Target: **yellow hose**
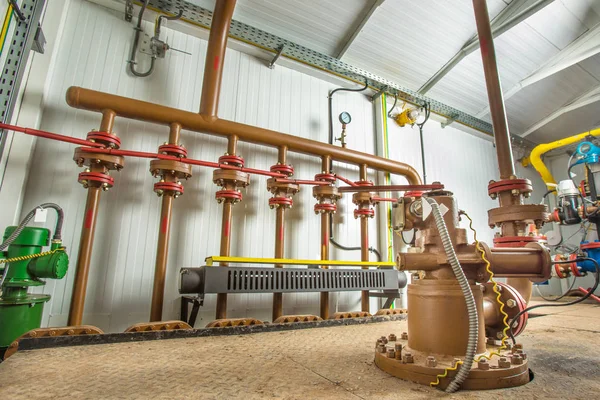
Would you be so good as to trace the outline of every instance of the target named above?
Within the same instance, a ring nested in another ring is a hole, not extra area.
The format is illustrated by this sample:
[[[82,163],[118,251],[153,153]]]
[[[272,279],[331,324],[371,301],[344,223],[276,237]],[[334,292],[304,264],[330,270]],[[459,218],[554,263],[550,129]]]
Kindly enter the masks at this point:
[[[540,175],[542,179],[550,190],[555,188],[556,182],[553,176],[541,159],[542,155],[551,150],[573,144],[583,140],[590,136],[600,136],[600,129],[596,129],[588,131],[573,136],[549,143],[538,145],[532,150],[530,156],[523,159],[521,164],[526,167],[530,164],[535,168]]]
[[[465,216],[469,221],[469,227],[473,232],[477,250],[481,253],[482,260],[486,263],[486,270],[490,276],[490,281],[493,285],[493,290],[496,295],[496,300],[500,306],[500,312],[503,316],[504,329],[503,330],[503,336],[501,340],[501,345],[497,351],[493,351],[486,355],[484,354],[475,359],[475,363],[484,358],[490,360],[492,356],[496,355],[500,356],[499,351],[506,349],[506,341],[508,337],[507,333],[509,329],[508,319],[508,315],[504,310],[505,306],[501,299],[501,292],[499,291],[497,283],[494,279],[494,275],[491,269],[491,265],[485,254],[485,250],[481,247],[480,243],[477,239],[477,233],[473,226],[473,221],[467,213],[461,210],[461,214]],[[453,367],[446,368],[443,374],[437,375],[435,382],[431,382],[430,384],[431,388],[440,384],[440,379],[447,377],[449,371],[455,371],[462,362],[463,361],[458,360]]]

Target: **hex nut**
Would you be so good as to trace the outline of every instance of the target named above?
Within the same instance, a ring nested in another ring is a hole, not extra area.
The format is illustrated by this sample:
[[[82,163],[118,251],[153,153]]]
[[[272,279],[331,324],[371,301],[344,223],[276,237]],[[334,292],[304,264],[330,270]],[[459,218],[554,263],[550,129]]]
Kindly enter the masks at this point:
[[[490,365],[487,359],[484,358],[478,361],[478,368],[481,370],[488,370],[490,369]]]
[[[403,363],[409,364],[410,363],[414,363],[414,358],[413,356],[409,351],[402,356]]]
[[[437,361],[434,356],[428,356],[426,360],[425,365],[428,367],[436,367],[437,365]]]
[[[517,306],[517,304],[515,300],[513,299],[508,299],[506,302],[506,306],[510,308],[513,308]]]
[[[521,352],[518,353],[521,357],[524,361],[525,360],[527,359],[527,354],[521,351]]]
[[[381,342],[385,344],[389,343],[388,342],[388,339],[384,336],[383,335],[380,339]]]
[[[505,357],[501,357],[498,361],[498,367],[501,368],[508,368],[511,366],[511,362]]]
[[[516,344],[512,347],[515,347],[513,348],[519,350],[523,350],[523,345],[519,343],[517,344]]]
[[[388,358],[395,358],[395,353],[394,349],[390,349],[392,348],[388,349],[387,354]]]
[[[408,340],[408,333],[406,332],[402,332],[401,337],[402,340]]]
[[[396,335],[392,333],[392,334],[389,335],[388,338],[389,341],[396,341],[397,339]]]
[[[516,354],[511,357],[511,363],[515,365],[519,365],[523,364],[523,358],[518,354]]]
[[[386,351],[386,347],[382,344],[381,344],[377,346],[377,352],[380,353],[384,353]]]
[[[499,332],[501,331],[497,332],[496,336],[500,341],[504,336],[503,332]]]

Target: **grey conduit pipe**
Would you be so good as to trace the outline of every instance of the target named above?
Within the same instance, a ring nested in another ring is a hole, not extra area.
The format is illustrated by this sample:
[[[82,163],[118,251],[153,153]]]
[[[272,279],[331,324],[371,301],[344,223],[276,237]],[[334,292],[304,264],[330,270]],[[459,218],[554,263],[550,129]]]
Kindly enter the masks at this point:
[[[422,197],[431,205],[434,218],[449,262],[465,297],[469,320],[469,334],[465,358],[456,376],[446,389],[446,393],[452,393],[456,391],[469,375],[474,359],[478,342],[478,315],[475,300],[469,283],[460,264],[453,247],[448,231],[438,204],[434,199],[426,197]]]

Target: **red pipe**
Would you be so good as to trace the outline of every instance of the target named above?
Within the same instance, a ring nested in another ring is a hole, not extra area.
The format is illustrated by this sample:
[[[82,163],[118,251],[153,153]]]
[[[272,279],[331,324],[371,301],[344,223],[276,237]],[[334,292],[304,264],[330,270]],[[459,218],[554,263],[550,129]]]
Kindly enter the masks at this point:
[[[380,202],[397,202],[398,199],[392,198],[374,197],[373,196],[373,201]]]
[[[581,287],[577,287],[579,288],[577,289],[585,295],[587,295],[589,292],[589,290],[587,290]],[[600,303],[600,298],[593,294],[589,296],[591,297],[590,298]]]
[[[10,130],[12,131],[19,132],[34,136],[76,144],[92,147],[104,147],[104,145],[86,140],[58,134],[50,132],[34,129],[17,126],[3,123],[0,123],[0,129]]]
[[[348,179],[338,175],[335,175],[336,179],[337,179],[344,182],[350,186],[358,186],[352,181],[351,181]]]
[[[275,182],[288,183],[292,183],[302,185],[330,185],[330,182],[320,181],[310,180],[290,179],[281,179],[277,178]]]

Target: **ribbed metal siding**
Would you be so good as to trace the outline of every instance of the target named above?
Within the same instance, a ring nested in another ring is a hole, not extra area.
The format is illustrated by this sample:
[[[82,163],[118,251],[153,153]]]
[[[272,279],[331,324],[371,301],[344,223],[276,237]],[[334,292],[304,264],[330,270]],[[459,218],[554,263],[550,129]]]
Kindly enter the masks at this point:
[[[73,1],[71,5],[40,128],[83,138],[89,130],[99,127],[98,114],[68,108],[64,100],[65,90],[73,84],[194,111],[198,110],[206,41],[168,30],[164,33],[173,47],[192,52],[192,57],[173,52],[164,60],[159,60],[151,79],[132,78],[125,73],[132,30],[120,17],[85,1]],[[102,194],[84,320],[108,331],[119,331],[134,323],[147,320],[151,295],[160,201],[152,191],[153,179],[148,170],[148,161],[128,158],[124,170],[115,176],[115,188]],[[227,52],[220,109],[221,117],[323,141],[327,141],[327,93],[333,88],[331,84],[286,68],[268,69],[261,60],[233,51]],[[44,325],[64,325],[68,311],[86,192],[76,183],[79,170],[72,160],[73,146],[41,139],[38,143],[24,201],[24,211],[43,201],[55,201],[66,209],[64,236],[72,262],[68,277],[59,281],[49,281],[43,291],[54,295],[44,315]],[[166,286],[164,319],[177,318],[179,307],[177,280],[179,267],[202,265],[205,257],[218,254],[221,208],[214,199],[215,187],[210,169],[194,168],[193,178],[185,183],[185,195],[175,201],[171,242]],[[272,257],[274,249],[274,211],[269,209],[265,178],[253,176],[242,203],[234,208],[234,228],[232,232],[232,255]],[[313,213],[314,200],[309,186],[294,198],[294,207],[286,215],[286,257],[319,259],[320,218]],[[349,147],[373,153],[372,106],[365,96],[340,94],[335,101],[335,115],[345,109],[353,115],[353,121],[349,128]],[[118,118],[115,129],[126,149],[153,151],[164,142],[168,133],[166,128]],[[271,294],[258,295],[232,295],[229,302],[229,317],[251,316],[270,320]],[[226,139],[183,131],[182,140],[194,158],[216,161],[226,150]],[[248,166],[266,169],[276,162],[276,150],[240,142],[239,150]],[[318,313],[319,294],[306,293],[284,296],[284,313]],[[311,178],[321,170],[319,158],[290,153],[289,160],[295,167],[297,177]],[[341,241],[359,243],[359,222],[351,218],[352,204],[343,207],[344,233],[339,235]],[[360,307],[360,294],[351,293],[339,298],[339,311],[355,310]],[[200,316],[210,321],[214,316],[214,296],[209,296]],[[358,179],[356,170],[342,165],[336,170],[352,179]],[[350,259],[358,259],[359,253],[344,255]],[[373,223],[372,236],[377,234]]]

